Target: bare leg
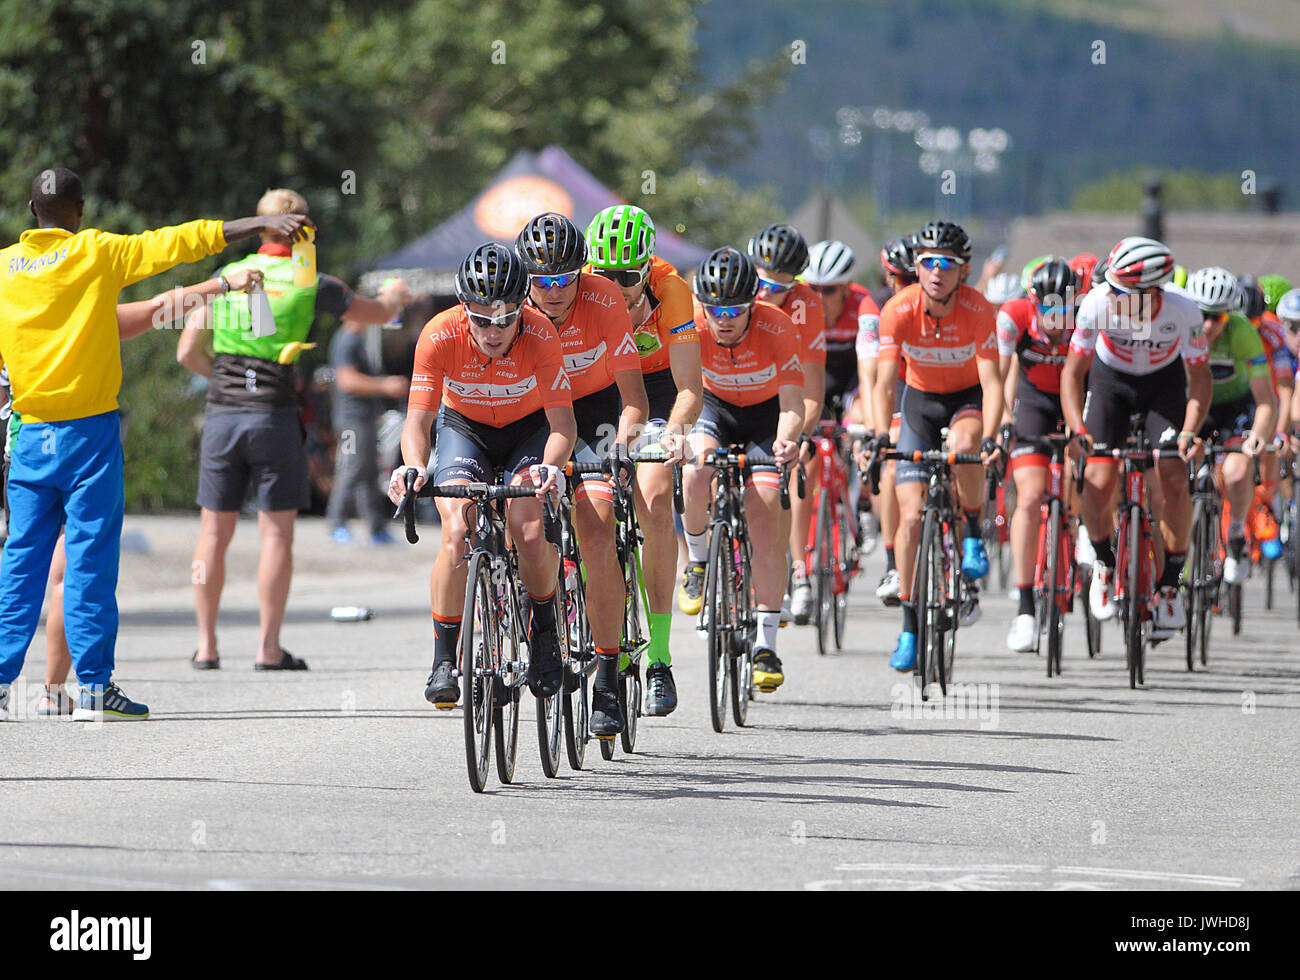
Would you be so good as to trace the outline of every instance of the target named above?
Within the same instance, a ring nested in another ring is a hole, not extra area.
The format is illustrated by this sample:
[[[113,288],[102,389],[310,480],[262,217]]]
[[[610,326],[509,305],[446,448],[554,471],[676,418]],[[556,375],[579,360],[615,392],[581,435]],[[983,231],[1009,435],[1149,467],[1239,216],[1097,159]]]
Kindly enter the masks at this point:
[[[290,588],[293,564],[292,549],[296,510],[259,512],[259,531],[262,543],[258,572],[261,638],[257,661],[264,664],[278,664],[284,659],[280,644],[280,632]]]
[[[192,570],[198,631],[197,661],[214,661],[218,655],[216,628],[225,575],[225,556],[236,526],[238,511],[214,511],[204,508],[201,512],[199,537],[194,555]]]

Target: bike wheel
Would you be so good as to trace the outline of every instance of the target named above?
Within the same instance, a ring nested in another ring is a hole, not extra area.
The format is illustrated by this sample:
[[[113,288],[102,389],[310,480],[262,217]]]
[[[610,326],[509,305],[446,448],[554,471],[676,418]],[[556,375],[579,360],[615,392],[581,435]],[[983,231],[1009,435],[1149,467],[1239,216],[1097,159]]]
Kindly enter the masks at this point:
[[[589,675],[586,669],[586,657],[594,654],[594,647],[590,640],[589,625],[585,609],[585,593],[581,584],[572,593],[564,592],[561,606],[566,623],[563,655],[566,684],[562,694],[563,734],[569,765],[575,771],[582,769],[585,759],[585,751],[589,738]],[[570,679],[575,669],[578,673],[576,690],[570,691],[566,688],[573,683]]]
[[[812,569],[808,570],[810,580],[815,581],[814,592],[814,614],[816,618],[817,646],[819,655],[826,655],[831,648],[832,608],[834,600],[834,582],[835,574],[833,566],[832,522],[830,496],[823,488],[819,495],[815,540],[812,556],[816,564],[815,579]]]
[[[1242,618],[1242,586],[1238,584],[1233,584],[1228,586],[1228,600],[1229,612],[1232,623],[1232,633],[1235,637],[1240,634]]]
[[[842,650],[847,616],[847,607],[850,585],[859,563],[858,545],[849,520],[852,510],[845,509],[852,505],[841,499],[841,512],[838,519],[835,523],[839,545],[837,559],[840,567],[843,588],[834,596],[833,609],[834,642],[836,651]]]
[[[928,683],[927,678],[930,668],[928,653],[931,629],[928,608],[931,574],[931,562],[930,549],[937,546],[933,540],[935,536],[936,514],[928,510],[924,517],[920,546],[917,551],[912,596],[909,601],[914,604],[916,615],[916,659],[913,672],[919,686],[922,700],[928,700]]]
[[[1142,597],[1140,593],[1141,545],[1141,509],[1135,505],[1129,511],[1125,532],[1126,556],[1125,634],[1126,654],[1131,689],[1136,689],[1142,673],[1143,643],[1143,618]]]
[[[1266,559],[1265,572],[1265,607],[1266,611],[1271,611],[1273,607],[1274,589],[1274,568],[1276,561]]]
[[[520,664],[519,621],[516,609],[510,607],[509,598],[513,593],[506,587],[497,586],[499,600],[505,598],[499,605],[505,614],[499,631],[503,639],[503,654],[495,689],[496,694],[506,703],[502,706],[499,701],[494,714],[493,725],[498,779],[504,784],[512,783],[517,761],[520,691],[525,665]]]
[[[1063,635],[1062,588],[1060,581],[1062,508],[1062,503],[1058,498],[1049,502],[1047,523],[1044,537],[1046,564],[1043,600],[1045,604],[1045,622],[1047,634],[1047,677],[1059,676],[1061,672],[1061,652]]]
[[[724,524],[716,524],[711,535],[705,594],[705,601],[709,616],[708,629],[708,667],[711,723],[714,731],[720,733],[724,731],[726,718],[727,681],[730,662],[730,646],[732,631],[735,625],[733,594],[734,560],[730,533]]]
[[[564,693],[562,684],[560,690],[550,697],[536,697],[536,720],[540,758],[545,776],[553,779],[558,773],[563,732],[563,709]],[[553,599],[557,633],[565,634],[567,620],[559,618],[567,614],[560,598],[563,593],[563,565],[561,564],[560,578]],[[567,671],[567,661],[562,648],[561,657]]]
[[[642,701],[642,690],[639,661],[633,661],[620,679],[619,688],[620,706],[623,711],[625,722],[624,730],[620,737],[622,748],[627,755],[635,751],[638,724]],[[602,742],[602,754],[606,743]],[[610,755],[612,758],[612,744]]]
[[[486,784],[490,760],[492,730],[494,674],[500,651],[500,625],[492,586],[490,560],[485,553],[477,552],[472,555],[467,577],[467,588],[461,628],[459,656],[467,770],[473,792],[482,792]]]
[[[942,694],[946,696],[953,677],[956,638],[960,623],[962,600],[967,590],[976,588],[973,583],[965,583],[960,568],[960,541],[957,523],[951,523],[946,536],[940,535],[940,566],[943,573],[945,608],[941,621],[944,625],[941,642],[938,649],[937,676]]]
[[[734,651],[732,669],[731,700],[733,720],[738,727],[745,727],[747,722],[750,699],[749,693],[752,687],[753,663],[753,645],[748,637],[735,634],[733,638],[733,647]]]

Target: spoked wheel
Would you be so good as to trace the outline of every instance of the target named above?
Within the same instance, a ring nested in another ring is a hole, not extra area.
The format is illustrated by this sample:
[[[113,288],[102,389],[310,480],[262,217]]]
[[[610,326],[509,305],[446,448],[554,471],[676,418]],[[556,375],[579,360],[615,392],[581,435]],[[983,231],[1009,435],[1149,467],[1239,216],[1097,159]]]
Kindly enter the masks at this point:
[[[928,653],[931,643],[930,635],[932,630],[930,622],[929,605],[931,593],[932,563],[930,551],[935,546],[932,540],[936,536],[935,525],[935,515],[931,512],[925,512],[920,546],[917,553],[911,602],[916,606],[916,656],[913,673],[920,690],[922,701],[928,700],[929,673],[932,669]]]
[[[1274,560],[1265,559],[1265,609],[1270,612],[1273,608],[1274,588],[1274,573],[1276,561]]]
[[[744,727],[747,722],[753,674],[753,644],[749,638],[737,632],[733,634],[732,644],[734,653],[732,668],[731,700],[733,720],[738,727]]]
[[[1130,510],[1125,536],[1128,549],[1126,574],[1125,621],[1126,658],[1129,671],[1131,689],[1135,689],[1143,680],[1143,613],[1140,593],[1141,541],[1141,514],[1136,506]]]
[[[842,650],[844,633],[846,622],[849,585],[859,560],[857,544],[848,519],[848,512],[844,512],[836,523],[839,546],[837,558],[840,565],[843,589],[834,596],[833,609],[834,640],[836,651]]]
[[[943,535],[939,539],[939,563],[938,568],[942,569],[946,604],[941,621],[946,627],[941,634],[942,641],[938,651],[937,676],[941,691],[945,697],[953,678],[956,638],[960,623],[962,601],[967,589],[974,589],[975,585],[964,582],[960,568],[960,543],[956,524],[949,526],[945,548]]]
[[[519,641],[519,621],[517,604],[509,601],[514,594],[507,586],[497,586],[500,608],[505,610],[509,621],[501,623],[500,633],[503,641],[503,656],[495,689],[497,700],[493,723],[498,778],[504,784],[512,783],[517,760],[519,711],[521,687],[526,671],[526,665],[521,658],[522,646]]]
[[[935,513],[931,512],[926,515],[918,561],[926,570],[925,590],[920,594],[921,606],[918,610],[918,627],[921,620],[926,620],[924,645],[918,635],[918,667],[924,649],[924,669],[922,673],[922,695],[925,700],[930,686],[937,683],[943,691],[942,663],[946,636],[948,631],[948,585],[946,573],[942,532]]]
[[[494,669],[499,659],[500,643],[500,625],[495,604],[488,556],[480,552],[473,555],[467,577],[467,589],[462,621],[459,656],[467,769],[471,787],[476,792],[482,792],[486,784],[490,760],[493,708]]]
[[[1235,637],[1240,634],[1242,618],[1242,584],[1229,584],[1228,589],[1228,603],[1232,626],[1232,633]]]
[[[554,778],[558,772],[563,731],[563,684],[552,697],[536,697],[538,745],[544,774],[548,778]],[[560,618],[567,614],[559,597],[563,594],[563,582],[561,578],[553,599],[557,633],[563,633],[567,620]],[[564,652],[560,650],[562,662]],[[537,651],[530,651],[533,657]]]
[[[571,593],[565,592],[562,605],[564,643],[563,656],[566,682],[563,694],[563,733],[566,752],[572,770],[581,770],[584,764],[586,747],[589,740],[590,676],[586,669],[587,657],[595,655],[590,639],[589,625],[585,609],[585,592],[580,586]]]
[[[815,545],[812,557],[816,565],[815,573],[809,569],[809,578],[815,580],[814,611],[816,618],[817,645],[820,656],[827,654],[831,648],[833,627],[834,583],[835,577],[830,506],[830,495],[824,489],[819,493],[820,501],[818,508]]]
[[[1061,672],[1061,652],[1064,626],[1062,612],[1063,598],[1060,580],[1061,573],[1062,549],[1060,538],[1062,515],[1062,502],[1054,498],[1050,503],[1044,541],[1046,560],[1045,589],[1043,599],[1045,606],[1045,621],[1047,644],[1047,677],[1059,676]]]
[[[725,728],[728,672],[731,659],[731,635],[736,623],[734,588],[734,561],[731,536],[725,525],[719,524],[714,527],[710,542],[705,593],[705,602],[708,613],[708,667],[711,723],[715,732],[721,733]]]
[[[1186,564],[1187,574],[1187,588],[1184,595],[1187,623],[1185,630],[1186,664],[1188,671],[1193,671],[1197,652],[1203,642],[1209,619],[1208,589],[1210,584],[1209,520],[1202,502],[1198,500],[1194,506],[1192,532],[1189,541],[1190,546]]]
[[[1101,640],[1102,636],[1101,623],[1092,613],[1090,599],[1092,572],[1091,566],[1081,565],[1079,569],[1079,596],[1085,619],[1085,630],[1088,655],[1090,659],[1098,657],[1101,651]]]

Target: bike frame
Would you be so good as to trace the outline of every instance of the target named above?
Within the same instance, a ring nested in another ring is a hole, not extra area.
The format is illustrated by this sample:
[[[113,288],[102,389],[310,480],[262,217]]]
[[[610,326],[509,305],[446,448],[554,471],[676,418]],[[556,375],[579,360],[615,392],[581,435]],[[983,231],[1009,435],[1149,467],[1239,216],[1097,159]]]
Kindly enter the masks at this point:
[[[847,520],[851,537],[857,539],[857,514],[850,504],[849,489],[849,472],[842,453],[842,439],[847,430],[835,423],[823,421],[819,424],[814,440],[817,450],[820,482],[811,510],[812,515],[805,550],[805,567],[811,577],[812,571],[809,561],[816,553],[818,523],[817,519],[823,494],[828,494],[831,519],[831,541],[834,573],[832,593],[838,596],[848,590],[848,578],[844,573],[846,558],[841,552],[841,537],[836,531],[841,520]]]

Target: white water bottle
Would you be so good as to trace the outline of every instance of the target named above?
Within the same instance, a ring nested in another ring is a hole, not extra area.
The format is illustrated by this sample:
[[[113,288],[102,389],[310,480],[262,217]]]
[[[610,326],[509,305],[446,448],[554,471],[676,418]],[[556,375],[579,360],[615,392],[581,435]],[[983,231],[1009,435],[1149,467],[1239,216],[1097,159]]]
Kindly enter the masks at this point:
[[[346,606],[341,606],[331,609],[331,618],[338,622],[355,622],[368,620],[374,617],[373,610],[366,607]]]
[[[251,319],[251,328],[254,338],[262,338],[274,335],[277,329],[270,305],[268,295],[259,284],[249,295],[248,299]]]

